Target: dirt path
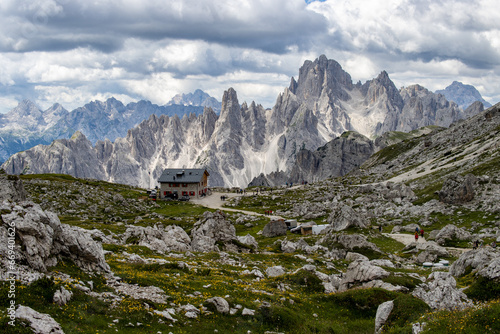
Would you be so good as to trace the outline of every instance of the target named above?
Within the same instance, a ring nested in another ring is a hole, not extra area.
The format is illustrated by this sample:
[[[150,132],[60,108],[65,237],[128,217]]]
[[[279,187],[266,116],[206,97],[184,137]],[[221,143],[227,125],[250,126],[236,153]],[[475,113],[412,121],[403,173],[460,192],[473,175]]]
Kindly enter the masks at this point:
[[[415,242],[415,236],[411,234],[393,233],[387,233],[385,235],[394,239],[404,244],[405,246],[412,243],[413,242]],[[420,235],[417,241],[419,243],[423,243],[427,242],[424,237],[420,237]]]
[[[413,234],[391,233],[387,233],[389,234],[385,234],[385,235],[394,239],[404,244],[405,246],[412,243],[413,242],[415,242],[415,238]],[[461,254],[470,250],[472,250],[468,248],[445,247],[452,255],[456,256],[460,256]],[[424,238],[419,236],[417,243],[424,243],[428,242]]]
[[[238,209],[234,209],[225,207],[222,206],[227,202],[221,199],[221,196],[225,196],[229,199],[231,198],[244,196],[244,195],[233,193],[228,193],[214,192],[210,195],[200,199],[195,199],[191,200],[192,203],[200,205],[208,208],[226,211],[235,212],[239,212],[248,215],[259,216],[263,216],[268,217],[272,219],[284,219],[280,216],[274,215],[268,216],[260,213]]]

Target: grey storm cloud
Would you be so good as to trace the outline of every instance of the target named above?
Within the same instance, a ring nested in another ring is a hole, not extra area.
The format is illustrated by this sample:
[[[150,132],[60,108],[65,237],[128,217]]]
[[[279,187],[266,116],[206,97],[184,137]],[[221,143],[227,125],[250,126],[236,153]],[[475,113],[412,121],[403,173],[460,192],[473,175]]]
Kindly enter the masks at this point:
[[[45,100],[64,98],[64,102],[71,103],[72,96],[78,94],[80,101],[115,94],[122,97],[151,99],[154,103],[165,103],[176,93],[186,93],[186,89],[207,89],[218,98],[228,86],[239,88],[239,95],[271,106],[279,92],[288,85],[291,76],[296,76],[304,60],[313,59],[323,54],[340,62],[355,80],[369,80],[385,69],[401,85],[424,79],[429,89],[441,89],[454,80],[481,86],[491,100],[500,97],[500,21],[495,0],[321,0],[110,0],[88,1],[60,0],[0,0],[0,96],[14,102],[24,95],[31,97],[42,91]]]
[[[177,39],[199,40],[231,46],[259,49],[271,53],[285,53],[292,44],[300,49],[309,49],[319,31],[325,31],[327,22],[323,16],[305,9],[306,4],[294,1],[289,5],[281,1],[254,1],[247,9],[244,2],[233,1],[233,9],[229,2],[197,1],[115,1],[101,2],[40,0],[31,2],[30,6],[20,6],[12,2],[4,8],[3,16],[11,22],[11,26],[3,31],[4,38],[10,39],[11,43],[2,43],[2,52],[56,51],[67,50],[79,47],[90,47],[105,52],[113,52],[119,49],[126,38],[136,38],[150,40]],[[15,43],[14,40],[22,40],[24,43]]]

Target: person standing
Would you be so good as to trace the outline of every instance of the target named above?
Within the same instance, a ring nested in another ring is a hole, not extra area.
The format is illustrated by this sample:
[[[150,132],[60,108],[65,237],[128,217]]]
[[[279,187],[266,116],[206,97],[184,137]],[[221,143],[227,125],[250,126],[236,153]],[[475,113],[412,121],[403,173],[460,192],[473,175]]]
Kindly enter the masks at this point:
[[[418,232],[415,232],[415,242],[418,242],[419,235]]]

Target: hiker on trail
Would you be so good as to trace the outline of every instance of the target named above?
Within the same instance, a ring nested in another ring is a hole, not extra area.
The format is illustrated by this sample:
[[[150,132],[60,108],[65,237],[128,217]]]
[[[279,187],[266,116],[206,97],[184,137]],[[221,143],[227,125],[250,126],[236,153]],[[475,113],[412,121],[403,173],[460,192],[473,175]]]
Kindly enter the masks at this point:
[[[420,231],[420,235],[423,239],[424,235],[424,231],[423,227]]]
[[[418,232],[415,232],[415,242],[418,242],[418,238],[419,236]]]
[[[380,234],[382,231],[382,227],[383,226],[379,225],[379,229],[378,227]]]
[[[416,227],[415,230],[415,231],[418,235],[419,231],[419,227]]]

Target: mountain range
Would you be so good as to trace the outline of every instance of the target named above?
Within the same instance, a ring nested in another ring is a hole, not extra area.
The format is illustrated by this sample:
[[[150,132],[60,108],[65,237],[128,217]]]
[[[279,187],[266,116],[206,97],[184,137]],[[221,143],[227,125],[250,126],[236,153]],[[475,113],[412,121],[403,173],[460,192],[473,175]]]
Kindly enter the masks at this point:
[[[55,140],[49,147],[41,145],[13,155],[2,167],[9,173],[18,174],[28,170],[33,173],[62,173],[146,187],[154,186],[164,168],[177,168],[206,167],[210,173],[209,186],[247,186],[256,176],[279,172],[289,173],[304,150],[314,151],[348,131],[354,131],[365,137],[373,139],[389,131],[407,132],[430,125],[448,127],[452,123],[483,110],[483,105],[479,102],[464,111],[455,103],[418,85],[397,89],[385,70],[372,80],[354,84],[349,74],[343,70],[340,64],[323,56],[313,61],[306,61],[300,69],[298,80],[292,78],[289,86],[277,98],[273,109],[266,109],[254,102],[240,104],[235,89],[229,88],[223,95],[220,115],[216,114],[212,108],[206,107],[201,115],[170,116],[153,114],[134,128],[130,129],[125,137],[119,137],[113,142],[109,140],[98,140],[94,145],[81,130],[70,139]]]
[[[104,102],[98,101],[91,102],[70,112],[58,103],[43,111],[30,100],[24,100],[15,108],[5,114],[0,114],[0,161],[4,161],[14,153],[28,149],[39,144],[50,144],[54,139],[69,138],[77,131],[81,131],[94,145],[98,140],[108,139],[113,141],[117,138],[126,136],[128,130],[136,126],[151,115],[181,115],[193,113],[197,115],[201,114],[205,105],[211,106],[216,109],[221,103],[199,89],[192,94],[183,94],[181,98],[175,97],[165,106],[159,106],[148,101],[133,102],[126,105],[114,98],[110,98]]]

